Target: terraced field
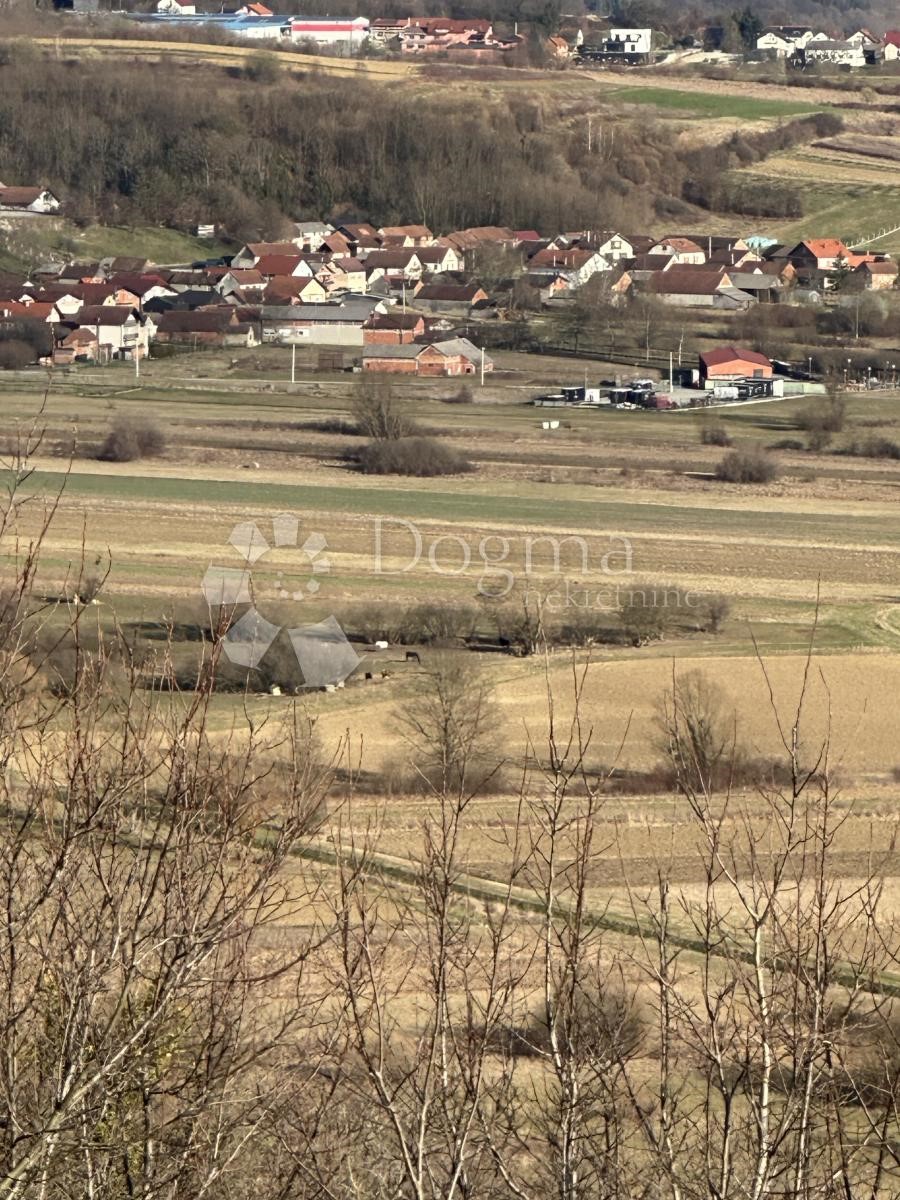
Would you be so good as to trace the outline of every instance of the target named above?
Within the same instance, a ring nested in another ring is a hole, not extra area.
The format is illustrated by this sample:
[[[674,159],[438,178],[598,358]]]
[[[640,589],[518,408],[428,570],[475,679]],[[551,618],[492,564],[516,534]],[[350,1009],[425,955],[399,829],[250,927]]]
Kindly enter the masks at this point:
[[[890,252],[900,247],[900,165],[892,155],[895,147],[886,141],[883,158],[872,152],[864,154],[850,152],[844,140],[793,149],[735,173],[736,177],[792,186],[801,192],[805,213],[801,220],[786,222],[767,222],[767,232],[786,240],[807,236],[838,236],[854,245],[864,241],[873,248]],[[875,237],[884,229],[892,231],[883,237]]]

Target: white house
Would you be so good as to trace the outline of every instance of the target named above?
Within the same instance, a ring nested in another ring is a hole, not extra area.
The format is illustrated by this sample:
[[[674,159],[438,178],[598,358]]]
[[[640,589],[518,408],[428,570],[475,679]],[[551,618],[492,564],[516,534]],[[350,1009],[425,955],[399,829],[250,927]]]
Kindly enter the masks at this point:
[[[890,30],[886,32],[882,41],[883,55],[885,61],[897,61],[900,56],[900,30]]]
[[[618,232],[607,230],[601,231],[585,230],[580,232],[567,234],[566,237],[570,243],[579,243],[592,248],[598,253],[609,263],[617,262],[622,259],[630,259],[634,257],[634,248],[631,242]]]
[[[143,324],[135,310],[127,306],[112,306],[100,305],[83,307],[77,314],[70,318],[70,322],[80,328],[88,328],[95,333],[100,347],[108,346],[111,358],[132,358],[136,352],[141,356],[147,355],[149,328]]]
[[[766,28],[757,40],[757,49],[763,51],[773,51],[778,58],[789,57],[805,47],[814,40],[826,40],[827,35],[820,32],[814,32],[810,27],[788,26],[774,26]]]
[[[845,39],[849,44],[861,47],[862,49],[871,51],[877,49],[881,44],[881,40],[874,34],[868,30],[863,28],[858,30]]]
[[[866,66],[865,50],[862,45],[845,41],[823,40],[808,43],[803,52],[807,63],[827,63],[854,68]]]
[[[607,49],[611,50],[615,47],[624,54],[635,55],[650,55],[652,50],[652,29],[635,29],[611,28],[605,39]]]
[[[319,221],[294,222],[294,236],[292,240],[300,249],[316,252],[321,248],[322,244],[334,231],[334,227],[330,224]]]
[[[196,6],[192,3],[182,3],[181,0],[158,0],[156,12],[173,16],[191,16],[196,14]]]
[[[48,214],[58,212],[61,201],[47,189],[40,187],[25,187],[7,186],[0,184],[0,211],[17,212],[27,212],[41,214]]]

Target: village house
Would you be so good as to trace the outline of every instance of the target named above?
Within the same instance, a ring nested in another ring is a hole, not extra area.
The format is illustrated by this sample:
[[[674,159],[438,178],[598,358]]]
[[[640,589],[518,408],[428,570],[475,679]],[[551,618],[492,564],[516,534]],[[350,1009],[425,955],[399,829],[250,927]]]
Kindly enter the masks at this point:
[[[779,248],[773,256],[774,261],[788,261],[802,277],[807,278],[817,273],[827,275],[842,271],[852,271],[864,263],[878,261],[882,256],[866,253],[857,253],[850,249],[839,239],[807,239],[795,245]]]
[[[263,292],[267,286],[270,277],[255,268],[236,269],[232,268],[224,268],[220,271],[207,271],[208,276],[215,281],[214,286],[219,295],[226,297],[233,293],[239,293],[244,295]]]
[[[417,305],[427,311],[436,313],[457,311],[461,313],[489,300],[487,292],[476,284],[429,284],[419,283],[413,293]]]
[[[645,284],[647,290],[665,304],[676,307],[709,307],[726,310],[745,310],[755,302],[751,296],[733,287],[729,275],[715,270],[708,271],[674,268],[668,271],[654,273]]]
[[[885,34],[882,40],[882,54],[885,62],[890,62],[897,61],[900,56],[900,30],[889,30]]]
[[[364,260],[364,265],[367,281],[382,276],[391,281],[403,281],[410,284],[418,282],[422,277],[424,268],[416,250],[410,249],[401,250],[381,250],[369,252]]]
[[[439,239],[440,243],[450,245],[462,256],[469,252],[476,251],[487,246],[513,247],[519,244],[516,236],[508,227],[475,227],[450,233],[443,238]]]
[[[363,370],[399,374],[412,374],[429,377],[473,375],[481,371],[493,371],[493,361],[467,339],[459,337],[427,344],[404,344],[369,346],[364,347],[362,363]]]
[[[383,244],[390,243],[392,247],[400,248],[413,247],[423,247],[432,245],[434,241],[434,234],[425,225],[407,225],[403,226],[382,227],[376,231]]]
[[[487,45],[493,40],[492,22],[479,18],[461,19],[416,17],[409,19],[409,23],[401,28],[398,35],[401,52],[409,54],[437,53],[453,48],[469,47],[474,44]]]
[[[411,18],[380,17],[372,21],[370,25],[370,40],[377,45],[384,46],[398,38],[402,29],[408,25]]]
[[[55,213],[59,211],[62,202],[46,188],[9,186],[0,183],[0,212],[17,213],[28,213],[44,215]]]
[[[890,260],[863,261],[853,269],[854,276],[865,290],[884,290],[893,288],[897,284],[898,272],[898,264]]]
[[[66,318],[64,323],[75,328],[88,327],[95,333],[101,352],[115,359],[132,358],[136,355],[143,357],[148,353],[149,331],[135,309],[130,306],[97,305],[83,307],[76,313]]]
[[[294,222],[294,233],[293,244],[303,251],[316,252],[320,250],[324,240],[334,232],[334,227],[327,223],[319,221]]]
[[[283,276],[273,276],[268,280],[263,292],[243,293],[245,303],[260,303],[282,305],[321,303],[327,300],[329,292],[325,284],[318,278]]]
[[[416,253],[424,271],[430,275],[458,273],[464,268],[464,257],[451,245],[434,245],[417,249]]]
[[[592,250],[547,248],[539,251],[528,260],[528,272],[546,271],[563,274],[572,288],[580,287],[587,282],[593,275],[610,270],[610,265],[600,253]]]
[[[425,320],[421,314],[412,312],[399,312],[393,309],[385,313],[373,313],[363,326],[363,335],[364,345],[381,345],[410,344],[425,334]]]
[[[771,52],[778,58],[787,58],[804,49],[812,40],[826,40],[827,35],[804,26],[773,26],[765,29],[757,39],[756,46],[757,50]]]
[[[171,310],[159,316],[156,332],[156,340],[163,344],[177,344],[195,347],[222,347],[227,346],[247,348],[257,345],[257,338],[252,324],[240,320],[235,309],[228,306],[186,311]]]
[[[817,40],[808,44],[800,53],[804,62],[811,64],[825,63],[851,68],[860,68],[866,66],[866,52],[864,46],[855,42],[838,40]]]
[[[55,365],[81,362],[96,363],[101,361],[101,354],[100,343],[94,330],[88,327],[82,327],[71,331],[58,343],[53,352],[53,361]]]
[[[174,290],[167,286],[162,276],[155,273],[133,273],[121,272],[112,274],[108,279],[108,283],[116,288],[115,296],[130,294],[135,298],[138,307],[142,308],[145,303],[152,299],[162,296],[171,296],[175,294]],[[116,303],[127,303],[127,299],[117,300]]]
[[[702,381],[713,380],[720,382],[734,381],[748,378],[761,379],[768,379],[773,377],[773,369],[771,361],[765,356],[754,351],[732,346],[725,346],[700,354],[700,372]]]
[[[317,271],[315,277],[328,294],[340,291],[361,293],[367,289],[367,274],[365,265],[361,260],[352,258],[342,258],[323,264]]]
[[[695,264],[700,265],[706,262],[706,253],[700,244],[693,240],[685,237],[667,237],[655,243],[647,252],[651,255],[663,255],[668,257],[673,265]]]
[[[252,268],[256,267],[260,259],[266,256],[280,256],[292,258],[299,257],[297,245],[291,241],[283,241],[281,242],[270,242],[250,243],[242,247],[238,254],[231,259],[230,266],[236,268]]]
[[[349,295],[337,303],[288,305],[263,305],[257,310],[263,341],[306,342],[314,344],[341,346],[363,346],[363,325],[374,313],[387,311],[385,302],[373,296]]]
[[[57,324],[61,318],[61,314],[54,304],[47,302],[36,302],[32,300],[25,302],[8,299],[0,299],[0,319],[6,320],[15,319],[25,319],[52,325]]]
[[[633,246],[627,238],[615,231],[599,231],[588,230],[578,233],[567,233],[566,237],[571,248],[588,249],[598,252],[607,263],[614,263],[624,260],[633,258],[635,251]]]

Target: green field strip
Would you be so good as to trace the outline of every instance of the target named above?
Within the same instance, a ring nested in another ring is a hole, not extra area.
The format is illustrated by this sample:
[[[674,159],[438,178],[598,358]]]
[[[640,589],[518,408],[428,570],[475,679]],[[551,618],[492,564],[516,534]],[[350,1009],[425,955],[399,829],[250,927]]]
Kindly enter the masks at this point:
[[[719,536],[759,538],[772,543],[811,542],[863,550],[874,545],[900,546],[900,522],[867,513],[856,516],[808,513],[778,513],[686,505],[534,496],[532,488],[523,489],[525,494],[489,493],[467,489],[463,483],[455,490],[431,490],[412,482],[405,488],[261,483],[135,475],[72,473],[65,482],[65,497],[177,503],[289,509],[490,525],[502,524],[518,530],[544,526],[603,533],[620,531],[695,534],[697,539]],[[27,483],[28,490],[54,495],[63,481],[62,473],[36,470]]]

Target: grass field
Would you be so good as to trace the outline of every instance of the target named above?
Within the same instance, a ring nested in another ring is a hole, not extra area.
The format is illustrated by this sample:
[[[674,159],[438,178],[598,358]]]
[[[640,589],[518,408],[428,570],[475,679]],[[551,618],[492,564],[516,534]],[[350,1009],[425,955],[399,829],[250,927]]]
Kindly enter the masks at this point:
[[[53,258],[79,259],[89,261],[111,256],[145,257],[159,265],[178,264],[218,256],[228,248],[216,239],[200,239],[173,229],[141,226],[127,228],[95,225],[82,228],[67,220],[54,217],[47,219],[16,218],[8,221],[8,227],[0,230],[0,267],[20,270],[27,264]]]
[[[689,89],[679,90],[650,86],[633,86],[605,94],[610,98],[614,97],[625,103],[652,105],[664,112],[670,110],[705,118],[737,118],[752,121],[806,114],[820,110],[824,105],[799,99],[762,98],[741,95],[738,88],[731,94],[709,93]]]
[[[617,681],[604,729],[615,712],[648,710],[673,661],[704,664],[738,694],[752,689],[754,643],[778,660],[785,683],[795,676],[820,596],[816,647],[853,715],[863,712],[866,695],[891,694],[900,650],[900,526],[896,505],[897,465],[823,455],[782,455],[784,477],[765,487],[720,486],[710,477],[722,450],[700,444],[698,418],[686,414],[572,413],[559,437],[548,437],[525,398],[561,365],[509,354],[480,404],[447,406],[442,382],[397,384],[397,395],[409,414],[474,457],[478,469],[470,475],[443,479],[370,478],[355,473],[341,459],[354,440],[320,431],[321,419],[346,415],[351,389],[346,377],[311,377],[284,393],[259,392],[260,384],[235,380],[236,392],[193,390],[175,379],[217,374],[217,356],[202,356],[148,365],[140,390],[125,370],[70,376],[46,404],[47,451],[75,425],[83,448],[67,474],[65,458],[39,456],[27,489],[50,498],[65,484],[42,566],[47,589],[58,588],[85,546],[88,562],[112,563],[99,614],[133,624],[198,610],[202,577],[209,565],[241,566],[227,538],[236,522],[254,519],[264,531],[280,511],[297,514],[303,531],[325,535],[330,568],[317,595],[297,604],[282,599],[284,580],[303,582],[308,564],[292,548],[272,549],[253,569],[262,605],[283,624],[304,623],[374,603],[470,603],[503,572],[562,608],[585,603],[613,616],[617,588],[659,583],[731,597],[732,612],[720,635],[701,634],[687,622],[674,637],[639,648],[602,644],[593,653],[606,664],[598,679]],[[85,457],[116,413],[149,413],[168,435],[163,458],[116,466]],[[544,686],[540,662],[503,658],[489,662],[513,724],[540,708]],[[318,699],[324,728],[380,728],[371,708],[388,715],[406,674],[401,669],[374,702],[368,691]],[[804,400],[725,411],[722,419],[737,441],[772,441],[793,428]],[[19,384],[0,390],[0,435],[9,437],[38,409],[40,396]],[[899,417],[895,395],[851,396],[848,438],[860,422],[891,427]],[[879,723],[855,749],[884,772],[892,768],[894,751]],[[283,376],[285,351],[263,351],[264,378]],[[566,673],[564,653],[552,668],[560,681]],[[223,728],[229,719],[230,701],[222,700]]]

